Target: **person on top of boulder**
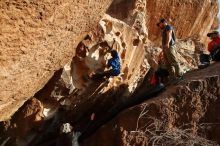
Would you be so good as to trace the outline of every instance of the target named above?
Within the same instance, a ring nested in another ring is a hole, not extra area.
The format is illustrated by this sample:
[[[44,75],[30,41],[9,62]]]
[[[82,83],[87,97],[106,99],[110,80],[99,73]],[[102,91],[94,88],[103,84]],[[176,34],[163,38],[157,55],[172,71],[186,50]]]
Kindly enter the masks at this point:
[[[220,61],[220,38],[219,33],[218,31],[214,31],[212,32],[207,34],[207,35],[211,40],[208,45],[208,50],[210,53],[211,57],[213,61]]]
[[[178,80],[182,78],[182,74],[178,58],[177,59],[176,43],[176,38],[174,30],[172,26],[168,24],[167,20],[163,18],[157,23],[157,25],[162,31],[162,46],[164,57],[165,63],[169,72],[170,76],[171,76],[170,78],[171,80],[175,80],[178,79]]]

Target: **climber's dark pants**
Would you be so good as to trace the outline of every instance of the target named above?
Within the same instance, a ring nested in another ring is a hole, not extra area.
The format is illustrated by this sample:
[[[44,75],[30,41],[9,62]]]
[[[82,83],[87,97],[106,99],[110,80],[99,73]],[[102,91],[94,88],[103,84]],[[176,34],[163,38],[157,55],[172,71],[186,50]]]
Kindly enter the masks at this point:
[[[114,76],[114,74],[112,70],[107,70],[109,71],[106,71],[102,73],[101,74],[102,78],[103,77],[111,78],[109,77]]]
[[[201,64],[206,63],[210,63],[211,57],[210,55],[206,54],[200,54],[199,59],[200,59],[200,63],[203,63]]]
[[[210,53],[213,61],[220,61],[220,48],[214,50]]]
[[[101,79],[105,77],[109,78],[113,76],[117,76],[120,74],[116,74],[113,70],[109,70],[101,73],[96,73],[95,76],[94,74],[92,78],[95,79]]]

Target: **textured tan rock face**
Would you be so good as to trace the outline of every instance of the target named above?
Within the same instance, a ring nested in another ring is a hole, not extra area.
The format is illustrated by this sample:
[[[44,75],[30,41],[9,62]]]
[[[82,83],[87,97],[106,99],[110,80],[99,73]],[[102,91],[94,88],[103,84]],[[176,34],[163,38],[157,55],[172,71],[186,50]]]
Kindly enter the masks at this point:
[[[178,38],[183,38],[191,36],[198,36],[197,38],[203,40],[201,41],[207,40],[206,35],[210,30],[213,23],[217,16],[218,8],[218,1],[216,0],[181,0],[183,1],[175,0],[156,0],[158,1],[147,0],[147,14],[149,18],[147,24],[149,31],[149,39],[153,41],[157,40],[160,33],[159,32],[158,27],[157,29],[156,24],[160,18],[166,18],[175,28]]]
[[[0,2],[0,6],[2,10],[0,15],[1,19],[1,48],[0,61],[1,65],[0,78],[1,82],[0,89],[0,109],[1,115],[0,120],[8,119],[21,105],[45,84],[52,75],[54,71],[64,66],[74,55],[77,44],[96,24],[110,4],[112,0],[104,1],[40,1],[36,2],[28,1],[4,1]],[[104,22],[106,26],[101,27],[106,30],[106,40],[111,44],[112,38],[116,38],[118,44],[115,46],[122,56],[123,65],[122,69],[123,75],[121,81],[130,84],[130,90],[134,90],[140,77],[143,77],[146,72],[149,68],[149,62],[152,66],[152,60],[158,59],[153,54],[155,47],[150,52],[148,37],[154,44],[159,37],[159,31],[155,24],[161,16],[170,18],[170,23],[174,25],[180,38],[197,34],[203,37],[210,28],[217,13],[217,1],[169,1],[151,1],[139,0],[133,1],[115,0],[109,9],[107,13],[114,17],[124,22],[116,22],[116,20],[109,20],[115,22]],[[76,87],[81,89],[87,85],[82,78],[83,74],[87,74],[97,69],[101,64],[94,64],[96,69],[87,63],[87,66],[83,63],[77,67],[85,66],[84,70],[79,72],[75,70],[73,78],[75,82]],[[147,57],[144,61],[144,55],[143,47],[154,56],[151,58]],[[167,9],[169,6],[169,12]],[[138,69],[134,67],[138,66]]]
[[[127,19],[124,13],[120,18],[116,19],[106,14],[100,22],[100,27],[98,27],[93,31],[89,33],[89,37],[81,41],[76,48],[76,56],[72,59],[71,63],[69,63],[64,67],[64,71],[62,75],[63,79],[66,84],[66,87],[73,91],[78,92],[74,96],[70,95],[66,100],[77,97],[82,103],[83,99],[87,100],[92,96],[96,98],[97,93],[102,94],[113,88],[116,90],[122,84],[127,84],[129,93],[130,94],[134,91],[149,69],[152,68],[156,70],[158,66],[158,57],[162,50],[156,45],[148,40],[148,30],[146,26],[146,1],[135,1],[128,17]],[[102,71],[106,69],[104,65],[110,57],[108,50],[102,44],[105,40],[109,46],[112,46],[113,40],[114,38],[116,43],[113,45],[113,49],[117,50],[120,56],[121,62],[121,72],[120,77],[110,78],[108,84],[103,87],[95,87],[96,83],[88,78],[94,73]],[[200,43],[191,39],[178,40],[177,46],[179,55],[178,56],[181,65],[184,72],[197,67],[199,50],[205,49]],[[69,95],[58,95],[62,98]],[[73,99],[73,105],[77,105],[75,102]],[[64,104],[70,104],[69,101]],[[112,11],[112,7],[108,11]],[[50,97],[54,97],[52,93]],[[58,91],[54,91],[54,93]]]
[[[54,0],[42,1],[44,0],[36,1],[28,1],[24,0],[20,1],[16,0],[8,1],[0,1],[0,6],[1,10],[0,15],[1,24],[0,37],[1,42],[0,47],[0,79],[1,83],[0,88],[0,110],[1,112],[0,121],[8,119],[27,99],[34,95],[38,90],[44,86],[44,85],[52,75],[54,71],[62,67],[73,57],[77,43],[82,39],[85,34],[95,27],[103,14],[110,4],[112,0],[95,0],[91,1],[81,0],[83,1],[70,0],[66,1],[60,0],[56,1]]]
[[[100,22],[101,28],[104,33],[102,40],[107,42],[110,47],[113,43],[113,39],[115,39],[115,42],[112,48],[116,50],[119,54],[121,61],[121,73],[119,77],[115,77],[111,82],[110,78],[110,83],[106,90],[112,88],[113,86],[117,86],[123,83],[130,85],[129,90],[133,92],[137,85],[136,83],[144,76],[150,67],[146,61],[146,65],[144,61],[145,55],[145,46],[147,42],[143,42],[142,38],[144,39],[147,32],[145,31],[143,36],[139,32],[123,22],[113,18],[106,14]],[[85,76],[91,75],[91,73],[98,72],[101,70],[105,69],[104,65],[108,62],[105,62],[110,58],[110,54],[109,50],[102,46],[102,42],[96,42],[94,36],[92,41],[85,40],[78,46],[77,50],[81,50],[84,51],[84,55],[78,51],[76,57],[73,58],[70,68],[71,68],[71,74],[73,86],[78,89],[81,89],[87,92],[86,89],[90,88],[91,85],[88,84],[92,82],[89,80],[85,80]],[[88,51],[82,46],[88,47]]]
[[[178,144],[183,145],[188,145],[192,144],[216,146],[220,143],[219,136],[220,128],[218,123],[220,115],[219,113],[220,81],[220,70],[215,69],[220,67],[220,64],[216,64],[206,69],[192,72],[184,77],[186,79],[177,86],[169,87],[165,92],[158,96],[132,108],[126,110],[97,131],[91,138],[84,142],[85,146],[101,145],[105,142],[105,146],[117,145],[118,146],[134,146],[152,145],[153,141],[158,146],[165,144],[169,146]]]
[[[113,46],[113,49],[117,50],[120,56],[122,65],[121,70],[121,75],[115,80],[111,80],[106,89],[102,89],[102,93],[113,87],[116,87],[123,83],[129,85],[129,90],[131,93],[135,90],[137,86],[139,81],[143,78],[146,73],[152,66],[156,71],[158,64],[158,57],[162,50],[153,43],[148,40],[148,30],[146,26],[146,2],[144,1],[135,1],[131,8],[129,16],[125,14],[119,14],[118,19],[113,18],[106,14],[100,22],[101,28],[90,34],[92,40],[84,40],[78,45],[76,57],[73,58],[72,63],[67,65],[66,71],[66,75],[71,74],[72,82],[74,88],[82,90],[86,92],[91,86],[91,82],[89,79],[85,80],[87,76],[94,72],[97,72],[104,69],[104,65],[108,59],[109,55],[107,51],[100,43],[107,40],[108,45],[111,46],[114,38],[116,42]],[[199,50],[204,49],[204,46],[200,46],[201,43],[191,39],[178,40],[177,46],[179,55],[178,56],[183,71],[185,72],[196,67],[198,63],[198,57]],[[100,36],[93,35],[98,32],[103,32],[104,34]],[[111,6],[109,10],[108,9],[109,13],[116,10]],[[117,4],[122,5],[123,1],[116,3]],[[115,3],[112,4],[114,7]],[[114,13],[111,15],[115,16]],[[71,73],[68,71],[71,70]]]
[[[181,65],[185,71],[195,68],[198,64],[197,53],[205,47],[196,41],[200,39],[205,40],[206,33],[210,30],[217,13],[217,1],[211,1],[203,0],[197,1],[190,0],[175,1],[161,0],[154,1],[148,0],[115,0],[106,14],[101,18],[104,12],[110,4],[111,0],[85,1],[39,1],[35,2],[29,1],[17,1],[4,1],[0,2],[1,11],[0,16],[2,21],[0,35],[1,42],[0,57],[1,70],[0,71],[0,121],[8,119],[23,103],[41,89],[56,70],[64,67],[64,71],[61,76],[61,70],[58,75],[54,79],[37,97],[43,101],[45,106],[44,112],[49,118],[53,115],[59,106],[63,105],[72,111],[71,115],[71,120],[76,121],[80,118],[87,118],[90,113],[95,111],[97,117],[102,114],[120,100],[126,99],[135,89],[148,71],[150,67],[157,69],[158,56],[161,50],[158,44],[160,36],[159,29],[155,25],[160,17],[169,18],[170,23],[175,27],[178,37],[183,38],[198,35],[197,40],[190,39],[179,40],[177,46]],[[203,105],[208,108],[208,102],[217,100],[212,96],[219,96],[217,89],[209,88],[210,85],[206,79],[202,78],[202,82],[196,80],[196,82],[191,81],[184,83],[182,87],[172,88],[170,92],[166,92],[161,99],[147,103],[146,109],[149,109],[150,115],[165,121],[165,128],[170,128],[184,124],[191,124],[190,129],[193,135],[199,130],[198,121],[203,118],[207,109],[203,109]],[[141,105],[129,110],[125,114],[118,117],[115,122],[108,125],[107,130],[109,134],[107,138],[105,137],[106,131],[102,129],[86,145],[122,145],[134,142],[134,145],[143,145],[149,142],[148,136],[140,139],[129,132],[135,130],[139,114],[145,106],[145,103]],[[116,41],[113,48],[119,52],[122,64],[120,76],[109,79],[109,82],[96,83],[88,79],[88,75],[105,69],[103,65],[110,56],[107,52],[107,49],[100,44],[103,41],[107,41],[108,45],[112,46],[113,37]],[[32,127],[30,123],[35,123],[34,118],[29,121],[25,121],[27,124],[27,129],[23,129],[19,126],[18,131],[25,135]],[[190,90],[197,90],[197,83],[202,87],[204,83],[204,95],[202,90],[199,95]],[[36,102],[37,108],[42,112],[42,107],[39,102]],[[84,39],[86,33],[89,34],[92,40]],[[177,97],[180,95],[185,97],[179,101]],[[140,125],[149,123],[144,119]],[[70,90],[77,89],[70,94],[68,87]],[[191,109],[186,114],[184,109]],[[20,121],[26,115],[24,114],[21,119],[14,119]],[[100,19],[100,27],[96,27]],[[202,98],[206,98],[204,105]],[[27,107],[24,111],[30,111]],[[90,32],[94,27],[97,28]],[[104,140],[108,139],[108,143]],[[38,112],[33,110],[34,113]]]
[[[175,0],[146,0],[146,5],[147,27],[149,31],[149,39],[152,41],[158,41],[160,36],[160,31],[156,25],[160,18],[166,18],[175,28],[178,38],[185,38],[191,36],[195,36],[203,41],[207,40],[206,35],[210,30],[215,19],[216,20],[218,9],[218,0],[181,0],[183,1]],[[118,19],[126,21],[130,16],[136,2],[142,0],[115,0],[108,11],[109,14]],[[121,8],[123,8],[123,12],[121,12]]]

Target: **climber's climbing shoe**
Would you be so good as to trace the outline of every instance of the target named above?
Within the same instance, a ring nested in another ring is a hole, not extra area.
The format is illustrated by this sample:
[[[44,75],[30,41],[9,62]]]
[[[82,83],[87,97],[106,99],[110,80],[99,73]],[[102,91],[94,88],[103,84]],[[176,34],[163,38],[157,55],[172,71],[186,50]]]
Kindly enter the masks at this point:
[[[207,63],[205,62],[201,64],[197,67],[200,69],[203,69],[208,67],[210,64],[208,61]]]

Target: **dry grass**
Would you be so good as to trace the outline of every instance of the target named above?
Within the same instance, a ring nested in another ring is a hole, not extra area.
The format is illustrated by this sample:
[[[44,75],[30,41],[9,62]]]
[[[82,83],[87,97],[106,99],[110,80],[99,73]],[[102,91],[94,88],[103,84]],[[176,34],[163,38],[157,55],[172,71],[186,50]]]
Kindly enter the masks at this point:
[[[145,105],[142,111],[139,116],[137,123],[136,129],[135,131],[131,131],[130,134],[134,137],[143,138],[148,139],[148,145],[151,146],[218,146],[218,144],[217,143],[206,139],[205,137],[199,136],[199,134],[194,134],[191,129],[183,129],[174,127],[172,128],[168,128],[167,123],[167,121],[163,121],[147,115],[148,111],[146,109],[147,105]],[[201,128],[203,128],[207,126],[208,126],[212,125],[208,123],[204,124],[204,123],[198,126]],[[185,126],[183,125],[183,127],[187,127]]]

